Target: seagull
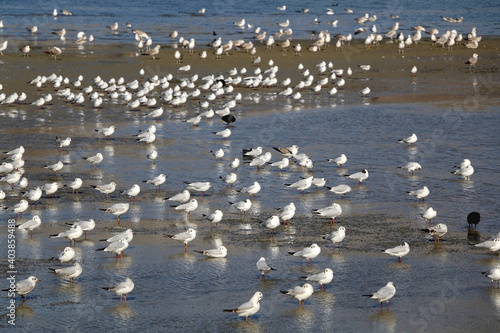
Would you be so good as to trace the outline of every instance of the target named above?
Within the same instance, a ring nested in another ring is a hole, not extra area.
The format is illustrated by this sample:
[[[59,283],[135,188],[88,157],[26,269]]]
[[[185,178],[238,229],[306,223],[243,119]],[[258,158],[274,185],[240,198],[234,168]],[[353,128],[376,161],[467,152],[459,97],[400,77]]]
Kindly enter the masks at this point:
[[[397,141],[400,143],[405,143],[409,145],[410,145],[416,142],[418,139],[415,133],[412,134],[412,135],[406,138],[400,139]]]
[[[2,55],[5,55],[3,53],[4,49],[5,51],[8,45],[8,41],[7,40],[3,42],[0,47],[0,55],[4,56]]]
[[[128,294],[133,290],[135,285],[131,279],[127,277],[125,280],[111,287],[102,287],[102,289],[115,292],[116,294],[120,296],[120,302],[121,304],[123,297],[126,304],[126,299]]]
[[[198,203],[196,199],[191,199],[189,202],[175,206],[176,205],[172,205],[172,207],[175,207],[175,210],[181,210],[187,213],[187,216],[188,220],[190,216],[190,212],[191,212],[198,208]]]
[[[35,204],[36,206],[36,202],[40,199],[42,195],[42,191],[41,187],[37,187],[23,194],[23,197],[26,197],[30,202]]]
[[[272,157],[272,154],[269,152],[267,152],[263,155],[261,155],[254,158],[249,164],[251,166],[257,166],[258,170],[264,165],[269,162]]]
[[[497,283],[497,287],[500,287],[500,266],[497,265],[497,266],[493,268],[488,272],[483,272],[481,273],[491,280],[491,286],[492,288],[495,280]]]
[[[330,268],[326,268],[325,270],[319,273],[315,274],[306,277],[302,277],[307,281],[311,281],[316,283],[320,285],[320,290],[324,289],[326,292],[326,284],[330,283],[333,279],[334,275],[332,270]]]
[[[272,163],[271,162],[271,166],[280,168],[280,172],[282,173],[284,168],[287,168],[289,165],[289,161],[290,161],[288,157],[284,157],[282,160]]]
[[[293,145],[289,147],[273,147],[275,150],[288,157],[289,156],[295,155],[298,154],[299,147],[297,145]]]
[[[476,53],[474,53],[472,57],[467,60],[465,64],[468,64],[470,72],[472,72],[472,68],[476,69],[475,68],[476,64],[478,60],[478,54]]]
[[[261,223],[261,225],[271,230],[276,228],[281,225],[280,220],[280,218],[276,215],[274,215],[272,216]]]
[[[132,199],[135,203],[135,198],[140,192],[140,187],[138,184],[134,184],[131,188],[120,193],[129,196],[129,203]]]
[[[276,270],[274,268],[270,267],[267,263],[265,258],[263,257],[261,257],[256,264],[257,268],[261,273],[262,274],[260,278],[259,276],[259,279],[263,278],[266,279],[266,275],[264,275],[272,270]]]
[[[231,205],[240,211],[240,216],[242,213],[244,214],[251,208],[252,204],[253,203],[249,200],[251,199],[245,199],[247,200],[240,201],[233,203],[234,202],[229,202],[230,206]]]
[[[425,198],[429,195],[430,192],[429,189],[425,186],[421,189],[411,191],[407,191],[408,194],[414,196],[419,199],[419,204],[420,202],[420,201],[424,202]]]
[[[53,171],[55,175],[58,175],[58,171],[59,171],[63,168],[64,164],[60,161],[57,162],[57,163],[50,165],[45,166],[44,168],[49,169]]]
[[[94,220],[92,219],[88,219],[90,220],[85,220],[76,222],[72,224],[68,223],[67,224],[72,226],[77,225],[79,225],[84,232],[84,237],[86,240],[86,232],[88,231],[92,231],[95,227],[96,225]]]
[[[70,283],[73,283],[74,278],[76,278],[80,276],[83,270],[81,265],[77,262],[74,266],[56,269],[52,268],[48,268],[51,270],[55,273],[61,276],[70,280]]]
[[[301,191],[303,196],[305,190],[311,187],[313,178],[315,177],[311,176],[304,179],[302,179],[294,183],[290,184],[285,184],[286,186],[294,188]]]
[[[255,198],[257,193],[261,190],[261,186],[257,181],[253,181],[255,182],[251,185],[247,187],[242,188],[242,189],[238,191],[242,193],[249,193],[251,198],[253,196]]]
[[[12,173],[9,173],[5,176],[1,178],[0,177],[0,182],[4,181],[8,183],[11,187],[12,190],[14,185],[14,184],[18,182],[21,178],[22,174],[20,173],[22,172],[16,171]],[[9,165],[12,166],[12,165],[13,164]]]
[[[312,266],[312,259],[316,258],[320,253],[322,249],[316,244],[314,243],[310,246],[305,248],[300,251],[294,252],[287,252],[293,256],[297,256],[301,257],[306,258],[306,265],[310,260]]]
[[[319,216],[323,217],[327,217],[330,218],[332,226],[335,222],[335,218],[341,215],[342,211],[342,209],[340,205],[336,203],[331,204],[333,205],[327,207],[312,211],[315,213]]]
[[[15,284],[15,288],[13,289],[4,289],[1,291],[17,292],[18,295],[24,296],[24,302],[26,302],[27,296],[27,294],[31,292],[35,287],[37,282],[38,282],[42,281],[40,280],[34,276],[31,276],[24,280],[18,281]]]
[[[422,216],[425,220],[426,224],[428,222],[430,223],[433,218],[436,217],[437,213],[432,207],[429,207],[422,215]]]
[[[109,244],[107,247],[96,249],[96,251],[102,251],[114,253],[116,257],[116,259],[123,257],[122,256],[123,251],[128,248],[129,244],[126,239],[122,238]]]
[[[337,164],[338,169],[339,168],[342,168],[345,163],[347,162],[347,158],[345,154],[342,154],[338,157],[333,159],[329,159],[326,161]]]
[[[54,183],[49,183],[45,184],[40,188],[45,191],[46,195],[51,197],[53,200],[53,195],[59,188],[59,186],[57,182],[52,182]]]
[[[495,252],[499,250],[500,248],[500,238],[496,238],[493,240],[491,240],[480,243],[475,245],[477,247],[481,248],[485,248],[489,250],[490,251],[490,255],[493,255],[493,252]]]
[[[421,169],[422,168],[420,164],[416,162],[409,162],[409,163],[403,166],[397,167],[399,169],[405,169],[408,171],[409,175],[413,175],[413,172]]]
[[[61,54],[62,54],[62,50],[58,47],[48,47],[50,48],[46,51],[43,52],[45,53],[54,56],[54,60],[57,60],[57,56]]]
[[[161,47],[160,45],[156,45],[154,48],[149,50],[142,54],[143,55],[148,55],[152,56],[153,60],[156,60],[156,58],[155,56],[159,54],[160,47]]]
[[[94,130],[100,134],[104,135],[105,138],[109,138],[114,132],[115,130],[115,126],[111,126],[109,127],[105,127],[96,129]]]
[[[410,248],[408,243],[406,242],[404,242],[404,243],[398,246],[381,251],[390,255],[398,257],[398,261],[401,262],[402,262],[402,257],[406,255],[410,252]]]
[[[237,174],[233,172],[230,173],[223,177],[223,176],[218,177],[225,182],[226,182],[227,186],[225,187],[233,186],[233,185],[237,180]]]
[[[102,193],[106,194],[106,198],[108,201],[109,197],[109,194],[115,191],[115,190],[118,185],[114,182],[112,182],[108,184],[98,185],[89,185],[93,188],[97,190]]]
[[[72,192],[75,193],[75,192],[78,193],[78,191],[81,187],[83,183],[83,180],[80,178],[75,178],[72,182],[67,185],[64,185],[72,189]]]
[[[212,133],[222,137],[223,139],[224,140],[230,136],[231,134],[231,130],[228,128],[227,128],[223,130],[218,132],[212,132]]]
[[[18,229],[23,230],[29,230],[30,232],[30,238],[32,238],[32,234],[34,229],[38,228],[41,224],[41,220],[39,216],[38,215],[34,215],[32,219],[27,221],[22,224],[18,226]]]
[[[76,246],[76,239],[80,237],[83,233],[82,229],[79,225],[75,225],[70,228],[70,229],[65,231],[58,234],[54,234],[49,236],[51,238],[68,238],[70,241],[70,247],[72,242],[72,240]]]
[[[69,137],[64,138],[66,139],[59,139],[56,135],[56,140],[59,144],[59,151],[60,153],[62,148],[66,148],[67,152],[72,139]]]
[[[114,32],[118,29],[119,25],[118,26],[118,22],[115,22],[113,25],[107,26],[107,28]]]
[[[210,221],[211,225],[210,226],[212,231],[212,224],[214,224],[217,226],[218,223],[222,220],[223,216],[223,212],[219,210],[215,210],[214,212],[208,215],[204,214],[202,214],[205,219],[209,221]]]
[[[210,182],[197,182],[189,183],[184,181],[185,184],[187,184],[187,190],[189,190],[201,192],[201,196],[203,197],[203,193],[212,188],[212,186]]]
[[[412,67],[410,73],[411,71],[411,76],[416,76],[417,70],[417,68],[418,67],[414,66]]]
[[[124,239],[129,243],[133,240],[133,236],[134,234],[132,230],[133,229],[127,229],[126,231],[116,234],[113,236],[107,239],[102,239],[99,241],[106,241],[110,243],[117,241],[121,240],[119,239]]]
[[[65,247],[63,251],[59,254],[57,258],[56,257],[50,258],[52,259],[56,259],[60,261],[61,267],[63,263],[67,263],[68,266],[70,261],[74,258],[76,253],[74,249],[70,247]]]
[[[194,252],[200,253],[210,258],[225,258],[227,255],[227,249],[226,247],[221,245],[217,249],[213,249],[201,251],[195,250]]]
[[[296,210],[296,208],[293,202],[279,209],[282,210],[278,216],[283,222],[284,225],[289,225],[289,221],[292,219],[295,214]]]
[[[222,148],[221,149],[214,151],[210,150],[210,151],[214,156],[217,159],[215,160],[219,159],[223,159],[222,158],[224,155],[225,154]]]
[[[189,200],[190,198],[190,192],[187,190],[185,190],[169,198],[165,198],[164,200],[173,201],[181,203],[181,204]]]
[[[342,184],[334,187],[326,187],[328,190],[336,194],[340,194],[341,195],[341,199],[343,199],[343,196],[348,193],[351,192],[352,188],[348,185]]]
[[[251,150],[244,150],[243,153],[244,156],[256,157],[262,154],[263,150],[263,149],[260,145],[259,147],[250,149]]]
[[[244,303],[238,307],[233,309],[225,309],[222,311],[229,312],[233,312],[238,314],[238,316],[244,317],[247,322],[250,318],[250,316],[258,312],[260,308],[260,301],[264,295],[260,292],[256,292],[248,302]]]
[[[143,181],[145,183],[150,184],[155,186],[155,190],[161,191],[161,185],[166,181],[167,177],[165,174],[161,174],[156,177],[152,179]]]
[[[183,243],[185,244],[185,252],[187,252],[187,244],[196,238],[197,233],[195,229],[190,228],[186,230],[188,231],[183,232],[173,235],[165,235],[165,236]]]
[[[382,302],[386,302],[387,309],[389,309],[389,300],[395,295],[396,291],[396,290],[395,286],[393,282],[388,282],[387,285],[378,290],[376,293],[362,296],[369,297],[372,299],[376,299],[379,303],[380,301],[381,308],[382,310]]]
[[[99,165],[103,160],[103,155],[100,153],[95,154],[97,155],[87,157],[83,157],[83,159],[90,163],[94,165],[94,168],[96,168],[98,163]]]
[[[98,209],[105,212],[111,213],[116,216],[117,216],[117,222],[119,225],[120,219],[120,215],[122,215],[126,213],[129,209],[130,207],[129,203],[117,203],[106,209]]]
[[[474,168],[471,166],[473,165],[468,165],[464,167],[454,171],[451,171],[452,174],[462,176],[464,180],[469,180],[471,175],[474,173]]]
[[[20,50],[23,54],[24,57],[29,57],[30,47],[29,45],[26,45],[22,47],[21,46]]]
[[[330,240],[333,244],[335,248],[336,244],[341,244],[341,243],[344,239],[346,235],[346,231],[345,227],[341,226],[336,230],[335,230],[328,234],[322,237],[323,239],[328,240]]]
[[[16,213],[16,218],[18,215],[22,216],[22,213],[26,211],[29,207],[29,204],[27,200],[21,199],[20,202],[15,205],[11,208],[12,211]],[[4,209],[9,209],[8,207],[4,207]]]
[[[369,176],[368,170],[364,169],[360,172],[348,175],[343,175],[351,179],[358,180],[360,185],[361,185],[363,181],[367,179]]]
[[[280,292],[284,294],[289,295],[293,297],[299,301],[299,307],[304,305],[304,301],[310,297],[313,293],[314,291],[313,286],[308,283],[306,283],[302,286],[296,286],[295,288],[287,290],[281,291]]]
[[[448,230],[446,225],[442,223],[441,223],[431,227],[430,227],[426,229],[422,229],[423,231],[427,231],[429,233],[429,237],[434,237],[435,241],[435,242],[439,243],[440,241],[440,237],[441,237],[446,234]]]

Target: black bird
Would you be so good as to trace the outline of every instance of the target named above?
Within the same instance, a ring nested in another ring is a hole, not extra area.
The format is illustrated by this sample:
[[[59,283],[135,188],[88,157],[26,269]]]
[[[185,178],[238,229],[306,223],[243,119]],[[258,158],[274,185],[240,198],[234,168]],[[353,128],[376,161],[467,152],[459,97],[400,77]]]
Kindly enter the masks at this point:
[[[470,212],[467,217],[467,221],[469,225],[469,228],[471,228],[471,225],[474,225],[474,229],[478,228],[477,227],[477,225],[480,221],[480,213],[476,212]]]
[[[227,123],[225,124],[230,124],[236,121],[236,119],[233,115],[229,114],[224,116],[221,119],[225,122]]]

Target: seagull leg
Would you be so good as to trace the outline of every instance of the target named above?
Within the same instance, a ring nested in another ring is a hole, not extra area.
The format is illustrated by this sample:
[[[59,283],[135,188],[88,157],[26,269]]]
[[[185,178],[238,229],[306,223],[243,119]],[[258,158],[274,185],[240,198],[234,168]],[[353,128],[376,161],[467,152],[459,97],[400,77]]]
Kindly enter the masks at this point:
[[[187,243],[185,243],[185,253],[187,253]]]
[[[32,240],[33,237],[32,236],[33,230],[31,230],[30,233],[30,237]]]

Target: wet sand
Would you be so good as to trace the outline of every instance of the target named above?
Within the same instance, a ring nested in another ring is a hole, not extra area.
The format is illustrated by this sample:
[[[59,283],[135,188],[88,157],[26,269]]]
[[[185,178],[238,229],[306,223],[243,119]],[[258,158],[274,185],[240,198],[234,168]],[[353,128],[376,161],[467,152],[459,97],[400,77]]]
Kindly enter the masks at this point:
[[[332,61],[335,68],[353,68],[354,74],[338,97],[331,98],[324,89],[319,96],[305,90],[303,102],[297,105],[275,95],[284,88],[234,89],[246,97],[237,107],[233,138],[224,142],[208,133],[225,127],[217,118],[193,128],[182,121],[200,111],[197,100],[179,108],[169,108],[158,123],[144,117],[148,110],[132,111],[120,104],[107,102],[101,110],[68,105],[55,96],[53,103],[40,110],[31,105],[1,106],[2,151],[25,145],[29,188],[54,180],[64,184],[77,177],[85,178],[85,186],[77,196],[62,188],[53,201],[43,196],[41,205],[29,209],[19,223],[38,213],[44,220],[31,241],[26,233],[17,232],[18,242],[17,268],[21,276],[33,274],[42,279],[23,306],[18,298],[18,326],[28,330],[59,327],[84,331],[123,328],[133,330],[146,327],[153,331],[161,327],[168,330],[229,331],[325,331],[335,328],[344,331],[443,331],[466,332],[474,328],[485,332],[496,331],[500,313],[500,295],[479,272],[498,263],[499,259],[471,246],[496,232],[496,179],[483,165],[498,158],[487,151],[495,148],[495,136],[482,137],[480,130],[496,129],[498,100],[498,39],[482,41],[480,50],[430,48],[429,42],[407,49],[403,58],[393,44],[367,50],[359,42],[337,53],[332,46],[325,52],[307,53],[295,58],[293,52],[258,49],[264,65],[271,59],[280,67],[279,78],[292,77],[292,85],[299,81],[298,62],[311,69],[321,61]],[[69,46],[56,62],[35,47],[30,58],[14,55],[1,56],[0,74],[5,93],[26,91],[29,101],[54,90],[46,84],[40,91],[26,83],[38,75],[60,74],[74,80],[81,73],[86,87],[97,74],[106,80],[123,76],[127,81],[174,74],[174,82],[193,75],[224,74],[233,67],[254,70],[249,55],[237,50],[219,60],[185,54],[183,64],[174,64],[172,48],[161,49],[159,61],[135,55],[132,46],[95,46],[79,50]],[[278,186],[308,174],[294,165],[282,175],[270,167],[258,172],[247,166],[240,167],[237,189],[257,179],[269,187],[257,196],[249,216],[243,219],[226,203],[246,198],[217,179],[228,171],[229,157],[215,163],[208,149],[221,147],[233,157],[240,157],[242,147],[293,143],[297,141],[305,152],[311,152],[318,164],[313,171],[336,182],[366,163],[377,172],[362,186],[353,184],[353,193],[343,200],[324,190],[311,190],[305,195]],[[47,270],[58,263],[48,260],[69,244],[66,239],[48,239],[49,235],[65,230],[65,223],[95,217],[98,226],[83,240],[76,241],[77,257],[83,259],[84,273],[72,286]],[[182,180],[199,181],[209,178],[215,185],[205,197],[195,196],[201,205],[189,221],[162,199],[183,190]],[[278,292],[304,282],[298,278],[318,271],[331,266],[336,276],[326,292],[316,292],[301,310],[294,301]],[[344,211],[337,224],[346,226],[349,231],[341,249],[336,249],[319,237],[334,229],[327,220],[314,217],[310,211],[334,202],[340,203]],[[428,148],[437,142],[432,129],[450,130],[439,109],[458,111],[468,122],[459,125],[474,138],[472,143],[462,142],[456,131],[445,133],[444,144],[452,143],[452,148],[430,154]],[[359,114],[333,130],[337,136],[325,131],[313,141],[297,133],[310,118],[343,116],[346,112]],[[137,233],[123,259],[116,261],[112,254],[95,252],[104,238],[130,227]],[[452,226],[441,244],[425,239],[423,220],[417,216],[430,205],[438,205],[440,221]],[[295,201],[299,210],[290,227],[279,227],[276,235],[268,235],[257,223],[275,213],[275,207]],[[141,184],[142,192],[118,226],[113,216],[97,210],[128,199],[117,192],[129,188],[134,181]],[[261,310],[248,324],[221,310],[245,302],[257,289],[264,293]],[[484,169],[467,182],[449,177],[449,162],[459,162],[465,152],[473,155]],[[160,128],[155,145],[162,157],[152,165],[144,157],[150,149],[134,142],[131,135],[153,123]],[[359,296],[376,290],[395,279],[398,291],[391,304],[391,311],[379,311],[377,302]],[[126,305],[119,305],[119,298],[99,288],[121,280],[130,275],[137,284]],[[391,141],[415,118],[421,139],[416,148],[403,147]],[[349,148],[350,164],[341,170],[319,162],[326,145],[330,154]],[[433,183],[433,197],[423,205],[398,194],[426,182]],[[286,253],[316,242],[323,248],[312,267]],[[398,162],[416,157],[427,161],[422,172],[411,177],[402,172],[389,180]],[[184,254],[183,245],[163,236],[196,226],[199,235]],[[411,253],[400,263],[380,251],[410,239]],[[213,248],[221,242],[228,248],[228,259],[208,260],[191,251]],[[478,232],[466,230],[465,213],[475,209],[485,210]],[[256,261],[264,255],[276,270],[267,281],[257,279]],[[225,218],[213,232],[201,215],[223,206]],[[107,183],[115,179],[120,186],[108,201],[88,185]],[[160,194],[143,181],[165,171],[169,177]],[[71,136],[74,141],[69,152],[57,153],[54,136]],[[95,170],[80,158],[102,150],[106,160]],[[95,135],[93,128],[115,124],[118,131],[109,141]],[[1,204],[7,207],[19,201],[21,191],[0,185],[9,195]],[[41,166],[61,159],[66,164],[60,176],[55,176]],[[464,62],[475,52],[481,55],[475,73],[470,73]],[[367,85],[372,88],[371,96],[363,99],[357,92]],[[189,74],[178,74],[177,67],[188,64],[194,67]],[[371,112],[394,121],[385,128]],[[3,225],[13,212],[2,210],[0,217]],[[356,65],[370,64],[373,68],[365,74]],[[420,69],[416,77],[411,77],[409,71],[414,64]],[[376,148],[384,151],[385,156],[369,155]],[[402,107],[401,112],[379,110]],[[138,70],[145,69],[146,74],[141,78]],[[352,122],[353,129],[341,129]]]
[[[263,70],[269,68],[268,61],[272,59],[279,68],[279,78],[292,78],[292,88],[302,77],[296,66],[301,63],[315,75],[314,66],[322,61],[332,62],[334,69],[342,69],[353,68],[353,79],[345,87],[346,93],[351,92],[356,96],[360,90],[366,86],[371,88],[371,101],[387,103],[410,102],[451,102],[473,96],[487,95],[491,99],[499,94],[498,76],[500,70],[496,60],[500,55],[500,39],[484,39],[478,49],[468,49],[461,45],[457,45],[451,50],[438,46],[432,46],[429,39],[405,49],[404,54],[398,54],[397,44],[385,42],[366,51],[364,44],[357,40],[337,51],[333,44],[322,51],[316,52],[302,51],[298,57],[291,48],[284,52],[278,46],[269,51],[262,44],[254,43],[258,49],[257,54],[262,60],[259,67]],[[77,75],[82,74],[87,80],[99,75],[104,79],[124,77],[127,82],[137,78],[140,69],[145,69],[144,79],[157,75],[161,77],[171,73],[177,78],[187,78],[197,73],[200,77],[215,73],[226,75],[230,69],[235,68],[239,70],[244,67],[248,70],[247,76],[253,76],[252,71],[258,67],[253,64],[249,54],[242,50],[231,50],[228,56],[224,55],[218,61],[210,49],[198,48],[193,55],[182,49],[183,62],[176,65],[173,54],[176,50],[170,45],[163,46],[155,61],[151,56],[137,55],[133,45],[87,45],[83,50],[70,43],[63,46],[63,53],[55,62],[51,56],[42,53],[52,44],[40,41],[38,46],[33,48],[28,58],[22,57],[20,53],[6,55],[0,58],[3,62],[2,76],[5,93],[22,90],[31,93],[25,85],[26,81],[39,75],[48,75],[55,73],[75,80]],[[465,63],[475,52],[480,55],[474,74],[469,72],[469,67]],[[192,68],[188,74],[179,73],[177,68],[189,64]],[[365,72],[357,66],[365,64],[371,65],[371,71]],[[410,68],[417,66],[418,72],[414,78],[410,76]],[[201,60],[198,54],[204,50],[208,51],[208,57]],[[469,83],[471,76],[478,82],[473,86]],[[291,44],[301,43],[305,47],[310,41],[298,41]],[[279,87],[270,90],[284,90]]]

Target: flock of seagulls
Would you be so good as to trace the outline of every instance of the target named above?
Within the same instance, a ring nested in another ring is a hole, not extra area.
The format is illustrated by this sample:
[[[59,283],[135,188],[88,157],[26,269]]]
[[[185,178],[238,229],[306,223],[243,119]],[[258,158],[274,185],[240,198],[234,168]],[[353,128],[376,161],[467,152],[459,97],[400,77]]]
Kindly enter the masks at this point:
[[[81,106],[88,101],[93,109],[101,108],[105,99],[119,101],[130,110],[147,109],[146,117],[153,122],[161,118],[165,108],[173,108],[183,105],[188,101],[198,100],[203,111],[194,118],[186,119],[186,128],[195,127],[218,114],[228,127],[211,133],[227,143],[232,134],[230,127],[236,118],[231,113],[242,99],[242,94],[234,92],[235,87],[253,89],[278,85],[283,88],[277,95],[300,101],[303,89],[309,87],[315,95],[330,83],[329,95],[333,96],[343,88],[353,71],[334,68],[333,64],[324,61],[309,69],[299,68],[303,79],[292,88],[290,78],[285,78],[280,84],[277,78],[280,69],[270,61],[268,69],[262,70],[256,57],[252,64],[256,67],[251,77],[235,69],[232,75],[214,74],[201,78],[197,74],[186,78],[191,68],[188,64],[178,69],[183,74],[176,78],[170,74],[164,77],[154,76],[142,82],[136,80],[126,83],[123,78],[106,81],[97,76],[88,86],[81,76],[74,82],[56,74],[35,78],[29,83],[39,88],[49,87],[56,89],[56,99]],[[21,146],[4,153],[0,171],[0,183],[5,183],[13,194],[15,186],[22,191],[18,203],[1,207],[21,216],[41,200],[43,193],[53,201],[53,194],[67,186],[76,196],[81,191],[97,191],[106,197],[107,207],[99,210],[115,215],[119,225],[121,216],[127,213],[141,193],[141,185],[135,184],[120,193],[129,202],[107,202],[120,185],[112,181],[102,184],[88,184],[90,180],[78,178],[66,184],[52,182],[28,190],[28,179],[24,167],[25,148]],[[259,171],[263,168],[271,168],[280,173],[286,172],[294,165],[309,176],[282,185],[284,190],[299,190],[303,196],[313,187],[326,189],[342,198],[354,189],[348,184],[325,186],[328,180],[311,175],[315,163],[295,144],[288,147],[249,147],[243,151],[242,160],[234,158],[230,164],[232,172],[220,177],[227,187],[234,187],[241,174],[238,169],[243,162]],[[70,244],[54,259],[60,262],[60,268],[50,268],[54,273],[73,283],[85,270],[80,261],[68,266],[75,257],[74,248],[78,239],[95,229],[98,223],[92,220],[72,222],[69,229],[49,235],[53,238],[66,238]],[[219,207],[209,214],[203,215],[203,220],[217,227],[226,214],[222,211],[231,209],[243,218],[252,209],[252,201],[266,184],[255,183],[238,189],[238,193],[251,197],[229,202],[227,207]],[[175,202],[171,209],[185,213],[188,220],[200,204],[190,191],[199,192],[200,198],[214,187],[210,181],[185,182],[183,191],[163,200]],[[299,308],[315,292],[310,282],[319,285],[322,291],[334,279],[333,269],[326,268],[322,271],[303,277],[306,283],[280,292],[299,301]],[[334,230],[318,238],[340,247],[346,237],[347,227],[336,225],[336,220],[342,213],[342,205],[334,201],[330,206],[314,209],[311,213],[319,217],[328,219]],[[286,228],[296,213],[296,206],[292,201],[274,215],[261,218],[261,229],[273,234],[278,227]],[[107,244],[94,251],[113,253],[118,261],[133,239],[132,228],[104,240]],[[248,319],[259,311],[263,293],[257,290],[250,300],[235,308],[223,310]],[[274,40],[291,33],[292,21],[288,20],[276,23],[279,27],[278,35],[269,33],[267,40],[265,32],[255,31],[255,43],[261,42],[272,48]],[[437,213],[431,206],[422,216],[430,226],[424,230],[437,242],[449,231],[445,224],[430,225]],[[251,42],[231,41],[228,48],[218,37],[211,47],[218,58],[234,47],[251,53],[254,48]],[[373,294],[363,295],[389,307],[389,301],[396,294],[395,283],[389,282]],[[309,265],[323,251],[316,242],[297,251],[288,251],[290,255],[304,259]],[[165,234],[167,238],[184,244],[184,251],[188,252],[188,245],[200,234],[195,227],[177,233]],[[134,288],[134,283],[128,276],[124,281],[103,289],[117,293],[121,303]],[[26,279],[17,282],[14,291],[26,298],[40,280],[33,275]],[[426,30],[420,27],[412,37],[405,38],[397,34],[399,27],[397,23],[387,34],[403,42],[406,48],[421,41],[421,32]],[[153,123],[150,127],[133,136],[137,143],[149,145],[156,140],[156,127]],[[450,172],[467,180],[475,173],[470,161],[466,158]],[[364,186],[369,178],[369,170],[358,168],[359,172],[344,175],[345,181]],[[307,51],[316,52],[325,49],[333,36],[323,30]],[[401,260],[410,253],[410,246],[406,241],[399,245],[382,251]],[[194,251],[209,258],[227,258],[228,250],[223,244],[216,248]],[[354,34],[370,33],[365,41],[367,48],[382,42],[374,25],[371,29],[358,29]],[[19,230],[29,231],[31,236],[42,224],[41,218],[36,215],[29,220],[17,226]],[[61,153],[73,149],[76,139],[57,137],[53,147]],[[142,182],[154,187],[155,194],[159,195],[168,177],[164,173]],[[0,97],[1,104],[13,105],[23,102],[26,97],[18,93]],[[92,155],[81,158],[96,170],[105,158],[100,151]],[[116,126],[98,127],[93,134],[108,140],[115,134]],[[493,240],[474,245],[492,252],[500,250],[500,237]],[[274,269],[267,264],[264,256],[255,263],[262,279]],[[429,187],[406,191],[422,203],[430,194]],[[62,161],[42,166],[59,178],[65,166]],[[348,160],[345,154],[325,160],[336,168],[342,169]],[[410,162],[397,168],[406,170],[410,176],[423,168],[418,162]],[[447,45],[450,50],[460,35],[451,31],[444,43],[437,39],[436,44]],[[161,49],[160,45],[148,49],[148,45],[139,48],[155,61]],[[151,45],[150,36],[136,28],[133,32],[139,42]],[[500,267],[484,273],[493,282],[500,282]],[[417,144],[416,133],[396,141],[409,146]],[[355,20],[360,24],[377,21],[376,15],[365,14]],[[48,94],[30,104],[40,107],[52,101],[52,95]],[[225,151],[213,149],[212,153],[216,161],[225,161]],[[45,51],[56,59],[62,52],[60,47],[52,47]],[[480,41],[475,31],[465,39],[476,44]],[[352,40],[347,36],[335,36],[342,46]],[[214,111],[217,99],[228,99],[221,109]],[[146,158],[154,162],[158,156],[158,151],[151,151]],[[475,67],[478,57],[476,53],[468,62],[471,69]],[[284,53],[291,45],[288,39],[279,45]],[[243,19],[233,24],[239,28],[247,27],[247,22]],[[115,33],[120,26],[117,22],[106,28]],[[367,87],[360,91],[360,95],[368,96],[372,90]],[[274,162],[271,150],[280,153],[280,158]],[[183,48],[194,49],[194,44],[190,39]],[[33,35],[39,32],[35,25],[28,30]],[[0,54],[7,49],[8,43],[4,41],[0,50]],[[180,52],[174,59],[180,63],[184,57]],[[370,65],[360,65],[361,70],[370,71]],[[0,189],[0,201],[6,198],[5,192]],[[28,44],[22,54],[28,56],[30,49]],[[301,48],[294,47],[296,56],[300,56]],[[178,39],[178,33],[171,33],[171,39]],[[200,100],[201,90],[208,95]],[[286,12],[286,5],[277,9]],[[326,14],[335,15],[331,9]],[[204,8],[197,13],[205,14]],[[154,96],[161,96],[160,102]],[[64,15],[72,14],[63,10]],[[416,74],[416,68],[410,72]]]

